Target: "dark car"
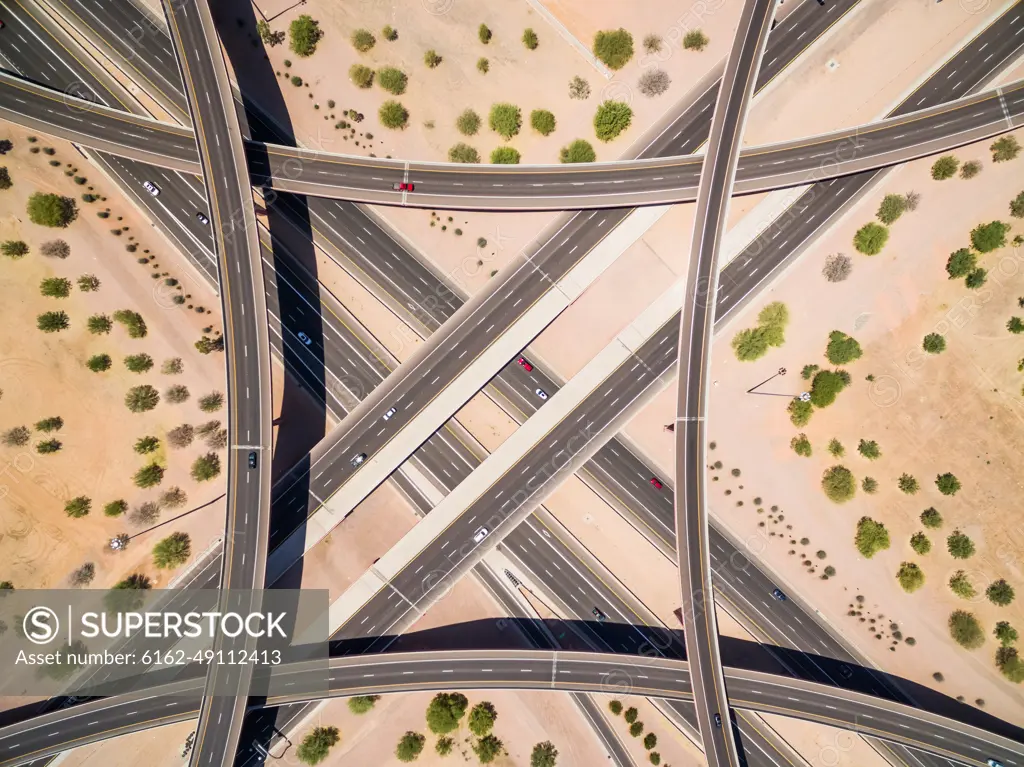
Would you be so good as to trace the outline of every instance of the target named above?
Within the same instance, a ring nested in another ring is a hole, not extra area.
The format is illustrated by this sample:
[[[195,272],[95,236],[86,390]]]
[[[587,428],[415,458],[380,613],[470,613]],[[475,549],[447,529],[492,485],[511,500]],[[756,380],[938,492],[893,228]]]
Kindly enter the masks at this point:
[[[256,469],[258,464],[257,451],[251,451],[248,455],[248,467],[251,469]]]
[[[606,621],[606,615],[599,609],[596,606],[592,611],[592,613],[598,622],[602,622]]]
[[[840,668],[840,673],[843,678],[848,679],[852,678],[853,674],[853,670],[847,665],[841,665]]]
[[[788,601],[786,596],[780,589],[776,588],[772,590],[772,596],[779,601]]]
[[[722,724],[722,720],[720,714],[715,712],[714,717],[714,721],[716,728],[721,728]]]

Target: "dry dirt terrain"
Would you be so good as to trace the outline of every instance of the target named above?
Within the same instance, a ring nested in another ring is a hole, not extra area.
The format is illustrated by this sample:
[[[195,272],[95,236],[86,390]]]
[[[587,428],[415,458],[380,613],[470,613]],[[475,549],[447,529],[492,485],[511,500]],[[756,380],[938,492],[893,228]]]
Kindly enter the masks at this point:
[[[193,555],[202,552],[223,527],[223,478],[198,484],[188,476],[192,460],[209,450],[199,438],[186,450],[170,450],[164,439],[166,431],[183,423],[198,424],[224,417],[224,411],[201,413],[197,401],[202,396],[223,389],[223,354],[200,355],[193,345],[207,325],[219,326],[219,300],[206,289],[197,287],[186,266],[80,154],[67,144],[42,139],[32,145],[24,132],[9,127],[6,133],[16,147],[2,159],[15,185],[0,194],[0,240],[26,241],[30,252],[21,259],[0,258],[0,298],[11,330],[0,338],[0,430],[32,425],[43,418],[60,416],[64,427],[48,436],[35,430],[25,447],[0,447],[4,470],[0,496],[0,580],[11,580],[16,587],[60,587],[71,570],[88,561],[96,564],[95,586],[110,585],[128,572],[143,571],[158,585],[166,583],[174,572],[155,570],[150,561],[151,545],[170,532],[183,531],[191,535]],[[121,532],[138,533],[150,526],[104,516],[103,505],[120,498],[132,509],[175,486],[186,492],[186,504],[162,512],[162,521],[192,509],[202,509],[178,522],[137,538],[124,553],[115,555],[105,547],[111,536]],[[25,211],[27,197],[36,190],[78,197],[90,187],[110,199],[91,203],[79,202],[79,218],[66,229],[54,230],[32,224]],[[149,329],[145,338],[132,340],[118,324],[108,335],[91,335],[86,327],[87,317],[121,309],[139,311]],[[148,413],[132,414],[123,403],[129,387],[148,383],[161,392],[161,403]],[[133,473],[153,460],[167,469],[161,484],[141,491],[132,484]],[[36,329],[36,317],[44,311],[64,310],[70,318],[70,329],[48,335]],[[40,280],[58,276],[72,280],[71,295],[64,299],[41,296]],[[187,302],[214,312],[201,314],[170,303],[178,288],[164,283],[173,278],[193,292]],[[83,494],[93,501],[88,517],[68,519],[63,504]],[[122,360],[127,354],[150,354],[154,367],[146,373],[130,373]],[[56,239],[67,241],[71,254],[65,259],[45,257],[40,251],[42,243]],[[148,434],[160,438],[160,447],[148,457],[133,452],[134,441]],[[113,364],[108,372],[92,373],[84,363],[95,354],[109,354]],[[164,393],[172,385],[186,385],[191,397],[182,404],[169,404]],[[36,452],[35,444],[52,436],[63,444],[59,452],[45,455]],[[101,286],[94,292],[82,292],[75,283],[84,274],[96,275]],[[183,372],[174,376],[160,373],[165,359],[181,358]],[[79,186],[62,171],[75,169],[88,183]],[[54,147],[55,155],[29,153],[30,147]],[[109,207],[110,217],[102,220],[95,213]],[[149,264],[136,263],[148,254]]]
[[[722,462],[711,503],[718,519],[779,573],[781,586],[798,591],[878,665],[968,701],[982,700],[988,711],[1019,723],[1022,698],[1019,688],[1002,678],[991,661],[998,642],[990,635],[997,620],[1024,625],[1020,599],[1005,608],[990,604],[982,593],[991,582],[1003,577],[1018,590],[1022,587],[1020,526],[1012,513],[1022,489],[1016,460],[1024,444],[1020,343],[1005,327],[1010,317],[1020,313],[1022,251],[1010,245],[978,258],[989,279],[978,292],[947,278],[944,266],[950,253],[969,244],[969,230],[981,223],[999,219],[1014,225],[1009,239],[1024,229],[1008,212],[1008,201],[1021,191],[1021,160],[992,164],[986,143],[956,152],[962,160],[981,160],[983,169],[975,180],[932,181],[929,161],[916,162],[895,171],[767,292],[736,318],[713,352],[712,439],[718,444],[708,460]],[[764,392],[793,395],[808,387],[798,374],[805,363],[827,366],[823,350],[833,328],[853,335],[863,347],[863,357],[847,365],[853,383],[832,406],[817,413],[805,428],[795,429],[785,412],[787,398],[751,395],[744,392],[786,366],[788,373],[763,387]],[[757,312],[769,301],[785,301],[791,316],[784,346],[754,363],[738,363],[728,343],[735,330],[755,324]],[[853,232],[871,218],[885,193],[920,192],[921,206],[892,225],[889,242],[877,257],[860,256],[852,247]],[[658,397],[626,430],[664,467],[671,466],[671,436],[660,431],[675,409],[673,395]],[[877,495],[858,491],[854,500],[837,507],[821,493],[821,472],[837,462],[850,468],[859,482],[868,475],[880,483]],[[945,624],[954,609],[968,609],[979,618],[988,640],[972,653],[953,645]],[[852,546],[856,521],[867,515],[887,525],[892,547],[867,560]],[[941,529],[927,531],[932,551],[920,556],[910,549],[909,536],[923,529],[918,515],[933,506],[945,519]],[[844,282],[829,285],[820,274],[825,257],[838,251],[853,256],[853,275]],[[918,593],[904,594],[894,576],[902,561],[917,562],[927,581]],[[978,553],[966,560],[954,560],[946,551],[946,537],[958,527],[973,539]],[[979,594],[969,601],[955,597],[945,583],[962,568]],[[936,475],[952,471],[964,486],[954,497],[940,495],[934,483]],[[932,331],[946,336],[947,350],[936,356],[922,352],[922,338]],[[806,433],[814,451],[810,458],[797,457],[789,443],[798,432]],[[856,453],[860,439],[877,440],[883,456],[870,462]],[[918,478],[921,491],[907,496],[896,487],[903,472]],[[834,437],[845,446],[844,458],[832,458],[825,448]],[[836,577],[821,581],[822,567],[835,566]],[[892,621],[903,638],[914,637],[914,647],[893,635]]]

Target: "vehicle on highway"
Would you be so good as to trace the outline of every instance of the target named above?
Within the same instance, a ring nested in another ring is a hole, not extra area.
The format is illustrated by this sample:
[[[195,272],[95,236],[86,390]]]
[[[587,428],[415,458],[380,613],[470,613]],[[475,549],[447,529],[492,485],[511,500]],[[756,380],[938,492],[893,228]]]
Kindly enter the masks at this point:
[[[598,622],[605,622],[607,619],[605,614],[599,609],[596,606],[592,611],[592,613]]]
[[[391,407],[383,416],[383,420],[387,421],[396,414],[397,410],[395,407]]]
[[[414,192],[414,184],[411,182],[397,182],[393,184],[393,190],[398,191],[403,191]]]
[[[160,192],[160,188],[150,181],[146,180],[142,184],[143,188],[154,197],[159,196]]]
[[[209,225],[210,222],[208,217],[200,211],[197,211],[195,215],[196,219],[200,221],[204,225]]]
[[[540,399],[545,400],[549,397],[543,389],[537,388],[535,391],[535,393]]]
[[[518,357],[517,364],[521,366],[526,372],[533,372],[533,365],[524,357]]]
[[[786,595],[780,589],[776,588],[772,590],[772,596],[779,601],[787,601]]]
[[[988,767],[1005,767],[1002,763],[994,759],[988,758],[987,763]]]
[[[486,537],[489,533],[489,529],[485,527],[481,527],[473,534],[473,541],[478,544],[482,542]]]
[[[659,490],[663,489],[663,484],[657,477],[652,477],[649,481],[652,486]]]
[[[351,458],[350,462],[353,467],[357,467],[363,463],[366,460],[367,456],[365,453],[360,453]]]
[[[848,679],[852,678],[853,674],[852,670],[849,666],[843,665],[840,668],[840,673],[843,678]]]
[[[722,724],[722,720],[720,714],[715,712],[714,717],[714,721],[716,728],[721,728]]]
[[[311,338],[306,334],[301,331],[297,333],[297,336],[305,345],[310,346],[312,342]]]
[[[257,467],[258,460],[256,451],[251,451],[248,455],[248,467],[251,469],[256,469]]]

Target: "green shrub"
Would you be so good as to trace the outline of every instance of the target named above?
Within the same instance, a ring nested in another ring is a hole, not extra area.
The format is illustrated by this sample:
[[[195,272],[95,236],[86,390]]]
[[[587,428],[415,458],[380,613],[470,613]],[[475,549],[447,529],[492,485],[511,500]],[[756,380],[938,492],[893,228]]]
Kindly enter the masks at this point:
[[[153,359],[147,354],[141,353],[139,354],[126,356],[124,360],[125,366],[130,372],[139,373],[148,372],[154,365]]]
[[[435,50],[431,49],[424,53],[424,62],[427,67],[432,69],[437,67],[444,60]]]
[[[37,328],[43,332],[49,333],[58,332],[67,329],[70,325],[69,317],[64,311],[51,311],[38,315],[37,320]]]
[[[967,649],[977,649],[985,642],[985,636],[980,624],[972,613],[958,609],[949,616],[948,626],[951,637],[961,646]]]
[[[809,457],[812,455],[812,447],[810,442],[807,438],[806,434],[801,433],[791,440],[791,447],[798,456]]]
[[[825,356],[832,364],[837,365],[847,364],[858,359],[862,356],[862,350],[858,342],[852,337],[838,330],[834,330],[829,335],[829,341],[826,348]]]
[[[828,498],[836,503],[843,503],[855,497],[856,482],[852,472],[842,465],[835,465],[826,470],[823,474],[821,482],[822,488]]]
[[[349,78],[353,84],[362,89],[369,89],[373,85],[375,74],[371,68],[361,64],[356,63],[351,66],[349,70]]]
[[[160,541],[153,547],[153,556],[154,566],[159,569],[173,569],[187,562],[191,554],[191,547],[190,536],[183,532],[176,532]]]
[[[990,147],[993,162],[1003,162],[1015,159],[1019,155],[1021,148],[1017,140],[1014,136],[1010,135],[997,139]]]
[[[191,467],[191,475],[194,480],[198,482],[211,480],[219,475],[221,470],[220,460],[217,454],[211,452],[196,458]]]
[[[396,29],[389,25],[385,25],[382,29],[381,34],[384,39],[390,42],[396,41],[398,38],[398,33]]]
[[[296,756],[303,764],[314,765],[318,764],[326,759],[331,748],[340,741],[340,733],[337,727],[329,726],[318,726],[305,736],[296,749]]]
[[[477,60],[476,68],[479,72],[483,74],[488,73],[489,69],[489,62],[487,58],[482,57]]]
[[[151,454],[159,448],[159,438],[152,436],[145,436],[137,439],[132,449],[138,454],[143,455]]]
[[[396,747],[395,754],[399,761],[408,763],[416,760],[423,750],[426,738],[422,734],[411,731],[407,731],[402,737]]]
[[[616,30],[599,31],[595,37],[593,49],[596,57],[612,70],[618,70],[625,66],[631,59],[634,52],[632,35],[622,27]]]
[[[961,483],[954,474],[948,472],[937,476],[936,481],[936,486],[943,495],[952,496],[956,494],[961,487]]]
[[[80,518],[88,515],[91,510],[91,499],[85,496],[78,496],[66,502],[65,507],[65,512],[69,518]]]
[[[479,154],[476,149],[464,143],[461,142],[451,147],[448,151],[448,161],[455,163],[479,163],[480,159]]]
[[[140,314],[131,310],[118,310],[113,313],[113,319],[124,327],[128,332],[130,338],[139,339],[146,337],[148,333],[148,329],[144,320]]]
[[[55,194],[35,192],[28,199],[27,210],[30,220],[37,225],[51,227],[64,228],[74,221],[78,213],[75,200]]]
[[[934,180],[946,180],[953,177],[957,172],[959,165],[959,160],[955,157],[951,155],[944,155],[935,161],[931,169],[931,175]]]
[[[900,218],[907,208],[907,201],[905,195],[895,194],[887,194],[883,199],[876,214],[876,216],[882,224],[890,225]]]
[[[869,441],[861,439],[858,446],[858,451],[861,455],[870,460],[877,460],[881,455],[877,442],[873,440]]]
[[[994,635],[1004,647],[1014,644],[1018,639],[1018,632],[1007,621],[1001,621],[996,624],[994,631]]]
[[[1024,191],[1022,191],[1010,202],[1009,206],[1011,215],[1017,218],[1024,218]]]
[[[52,277],[43,279],[40,284],[40,292],[44,297],[65,298],[69,296],[71,291],[71,284],[70,280],[63,278]]]
[[[293,20],[289,26],[290,48],[292,52],[301,57],[308,57],[314,53],[319,42],[323,36],[323,32],[320,28],[318,22],[308,15],[304,14]]]
[[[532,28],[527,28],[524,32],[522,38],[522,42],[527,49],[534,50],[538,47],[539,42],[538,37]]]
[[[469,713],[468,722],[468,726],[471,732],[479,737],[484,737],[492,731],[498,715],[496,710],[492,703],[485,701],[474,706]]]
[[[823,370],[814,375],[810,392],[810,404],[820,408],[825,407],[833,403],[836,397],[846,386],[846,382],[840,373],[828,370]]]
[[[456,127],[462,135],[469,136],[475,135],[478,131],[481,123],[481,118],[473,109],[465,109],[458,117],[456,121]]]
[[[401,103],[393,100],[388,100],[381,105],[378,112],[378,118],[383,126],[390,129],[403,129],[408,125],[409,112]]]
[[[490,161],[493,164],[518,164],[521,158],[520,153],[515,149],[511,147],[498,147],[491,152]]]
[[[381,88],[394,95],[402,95],[406,90],[408,82],[408,78],[406,74],[399,69],[392,67],[385,67],[378,71],[377,76],[377,81]]]
[[[296,87],[300,87],[304,84],[302,78],[296,75],[291,77],[290,80],[291,84]]]
[[[875,521],[868,517],[863,517],[858,521],[855,542],[858,551],[866,558],[870,558],[880,551],[886,550],[891,546],[888,531],[883,524]]]
[[[1007,606],[1014,600],[1015,592],[1012,586],[1004,579],[1000,579],[990,584],[986,591],[986,595],[990,602],[998,606]]]
[[[871,256],[876,255],[883,249],[888,239],[889,232],[886,227],[876,223],[871,222],[861,227],[855,234],[853,243],[858,252]]]
[[[632,118],[632,109],[624,102],[607,100],[599,106],[594,118],[594,126],[596,135],[599,140],[606,142],[613,140],[630,126]]]
[[[621,714],[623,708],[622,703],[618,700],[611,700],[608,705],[610,710],[612,714],[617,716]]]
[[[4,166],[5,167],[0,167],[0,190],[6,190],[11,188],[13,184],[10,176],[8,168]]]
[[[128,507],[127,502],[121,499],[108,502],[104,507],[104,515],[108,517],[118,517],[123,515],[127,511]]]
[[[1011,226],[1000,221],[993,221],[986,224],[979,225],[972,230],[970,236],[972,245],[979,253],[987,253],[1002,247],[1006,245],[1006,235],[1010,230]]]
[[[464,695],[457,693],[438,693],[432,699],[427,708],[426,719],[429,728],[435,735],[444,735],[454,731],[458,728],[460,721],[465,714],[468,706],[468,700]]]
[[[922,347],[925,352],[932,354],[938,354],[944,351],[946,347],[946,343],[945,338],[941,335],[936,333],[932,333],[924,336],[922,343]]]
[[[968,161],[963,164],[960,169],[960,177],[965,180],[971,179],[977,176],[981,172],[982,168],[981,163],[976,161]]]
[[[973,252],[966,248],[961,248],[949,255],[946,265],[946,269],[949,279],[958,279],[967,275],[976,268],[977,257]]]
[[[904,472],[898,479],[897,483],[900,490],[907,495],[912,495],[917,493],[919,489],[919,484],[915,477]]]
[[[376,40],[373,34],[367,29],[361,28],[354,31],[350,38],[352,46],[360,53],[365,53],[372,49],[376,44]]]
[[[1011,682],[1018,684],[1024,681],[1024,664],[1021,660],[1017,649],[1012,647],[1004,647],[999,648],[996,653],[995,662],[1001,673]]]
[[[864,492],[868,494],[873,494],[877,491],[878,485],[877,480],[871,477],[865,477],[862,481],[861,486]]]
[[[125,405],[131,412],[136,413],[146,412],[155,408],[159,402],[160,396],[158,391],[153,387],[149,385],[142,385],[140,386],[132,387],[125,396]]]
[[[964,599],[973,599],[978,593],[963,570],[958,570],[948,579],[948,585],[953,594]]]
[[[577,139],[561,149],[559,157],[561,163],[591,163],[596,161],[596,153],[591,144],[583,139]]]
[[[379,696],[375,695],[367,696],[355,696],[348,699],[347,704],[350,711],[355,714],[360,715],[367,713],[374,707],[375,703],[379,700]]]
[[[532,111],[530,117],[531,127],[543,136],[548,136],[555,130],[556,126],[555,116],[548,110],[539,109]]]
[[[156,486],[161,483],[165,473],[165,469],[156,463],[152,463],[139,469],[133,477],[133,481],[136,486],[144,489]]]
[[[710,42],[709,38],[700,30],[694,30],[684,35],[683,46],[685,50],[703,51]]]
[[[987,277],[987,271],[983,268],[977,268],[965,277],[965,285],[970,289],[980,289],[985,284]]]
[[[926,528],[935,529],[941,527],[943,520],[941,514],[934,508],[929,508],[922,512],[919,518],[921,522]]]
[[[972,540],[958,529],[955,529],[953,533],[948,536],[947,541],[947,549],[950,555],[957,559],[967,559],[974,555],[975,551],[975,546]]]
[[[910,539],[910,546],[915,552],[921,555],[925,555],[929,553],[931,549],[931,543],[927,536],[922,532],[917,532]]]
[[[636,721],[630,725],[629,732],[632,737],[639,737],[644,731],[644,724],[640,721]]]
[[[897,573],[897,579],[904,591],[908,593],[912,593],[920,588],[924,585],[925,579],[924,573],[917,564],[909,562],[903,562],[900,567]]]
[[[840,458],[845,454],[845,449],[842,444],[838,439],[832,438],[827,447],[828,451],[833,457]]]
[[[749,328],[738,331],[731,341],[735,357],[740,361],[756,361],[765,355],[769,348],[766,335],[762,329],[758,328]]]
[[[112,367],[112,361],[110,356],[106,354],[99,354],[91,357],[87,360],[86,365],[92,372],[104,372]]]
[[[0,251],[5,256],[12,259],[20,259],[29,253],[29,246],[23,241],[8,240],[0,244]]]
[[[492,105],[489,115],[489,125],[491,129],[507,140],[518,134],[522,124],[522,115],[519,107],[508,103],[500,103]]]
[[[490,40],[492,39],[493,33],[485,24],[481,23],[478,29],[478,38],[482,44],[489,44]]]
[[[44,440],[37,443],[36,450],[39,454],[50,454],[58,452],[62,449],[62,442],[54,438],[55,439]]]
[[[795,426],[800,427],[806,426],[813,412],[813,405],[809,402],[794,398],[789,404],[787,409],[790,414],[791,421]]]

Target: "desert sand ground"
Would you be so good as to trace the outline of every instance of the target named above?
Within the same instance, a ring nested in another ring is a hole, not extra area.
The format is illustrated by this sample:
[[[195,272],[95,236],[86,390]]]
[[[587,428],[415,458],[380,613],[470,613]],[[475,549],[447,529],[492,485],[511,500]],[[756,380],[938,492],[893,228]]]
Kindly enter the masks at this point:
[[[983,160],[983,174],[971,181],[933,182],[928,161],[912,163],[895,172],[752,306],[738,316],[713,353],[712,437],[718,444],[711,457],[743,472],[737,479],[725,470],[712,503],[717,518],[763,557],[789,587],[797,589],[877,664],[952,695],[983,699],[990,712],[1020,722],[1021,692],[1000,677],[991,660],[996,644],[991,635],[983,648],[970,653],[952,645],[945,621],[954,608],[973,610],[989,633],[996,620],[1024,621],[1019,600],[1007,608],[996,608],[980,597],[968,603],[951,595],[945,583],[954,570],[965,569],[979,591],[1000,576],[1021,587],[1019,521],[1006,513],[1020,493],[1019,473],[1013,470],[1022,443],[1019,350],[1004,324],[1017,310],[1022,253],[1010,246],[980,259],[989,272],[987,288],[971,295],[960,281],[949,281],[943,268],[949,252],[968,244],[968,233],[975,224],[996,219],[1017,223],[1007,215],[1007,201],[1020,191],[1020,160],[998,165],[988,161],[987,143],[958,151],[960,158]],[[786,398],[747,396],[744,391],[785,365],[791,374],[772,383],[770,391],[793,394],[804,387],[797,374],[805,363],[822,364],[827,333],[834,328],[855,335],[864,347],[864,357],[849,366],[854,384],[831,409],[816,414],[805,430],[792,427],[785,412]],[[726,341],[735,330],[747,326],[766,301],[786,301],[793,317],[785,346],[753,364],[736,362]],[[880,255],[871,259],[852,252],[852,233],[872,216],[884,192],[920,191],[922,206],[893,225],[891,240]],[[870,475],[879,481],[880,491],[837,508],[823,496],[818,485],[822,470],[833,463],[824,446],[835,436],[848,450],[843,461],[859,479]],[[658,397],[626,430],[662,466],[671,466],[672,440],[660,430],[675,408],[672,395]],[[893,546],[868,562],[857,555],[852,543],[855,522],[863,514],[887,523]],[[822,548],[838,574],[827,582],[808,576],[798,557],[787,554],[790,538],[810,537],[810,545],[793,547],[809,553]],[[942,529],[930,532],[934,550],[924,557],[913,554],[907,540],[921,528],[917,515],[932,505],[946,518]],[[829,285],[819,273],[826,254],[842,251],[854,256],[854,273],[845,283]],[[920,593],[904,595],[894,577],[901,561],[918,561],[928,580]],[[958,526],[973,538],[979,553],[959,563],[946,553],[944,537]],[[933,330],[947,335],[948,352],[928,359],[919,351],[922,337]],[[941,496],[932,484],[935,475],[953,470],[965,486],[954,498]],[[811,460],[795,456],[788,442],[797,431],[807,432],[815,451]],[[871,464],[855,453],[859,438],[878,440],[883,458]],[[905,497],[894,485],[903,471],[918,477],[922,491]],[[916,638],[916,647],[891,644],[888,622],[897,622],[903,635]],[[856,595],[864,596],[863,616],[847,616]],[[778,505],[788,531],[768,507]],[[941,670],[947,681],[934,682],[931,674]]]
[[[163,438],[167,430],[184,422],[196,424],[225,417],[223,411],[207,414],[198,411],[197,398],[212,391],[223,391],[223,355],[201,356],[193,346],[207,324],[219,325],[219,302],[211,293],[196,291],[192,300],[214,312],[200,315],[169,303],[174,290],[148,275],[153,266],[135,263],[149,248],[160,268],[190,286],[184,267],[129,204],[120,201],[107,181],[68,144],[41,140],[33,146],[54,146],[56,155],[30,154],[25,132],[7,127],[16,148],[3,158],[15,185],[1,195],[0,239],[24,239],[32,251],[21,260],[3,259],[0,289],[12,332],[3,335],[0,411],[3,431],[51,416],[63,416],[65,427],[55,434],[64,448],[53,455],[37,455],[33,446],[43,436],[36,432],[24,448],[0,448],[6,469],[0,506],[2,577],[19,587],[59,587],[72,569],[89,560],[96,565],[96,586],[108,585],[133,570],[152,575],[155,586],[167,582],[174,572],[156,572],[149,561],[151,545],[174,530],[190,533],[194,554],[202,552],[223,526],[222,478],[199,486],[189,476],[190,461],[207,449],[199,442],[182,451],[170,451],[164,443],[152,457],[168,469],[159,487],[143,492],[132,485],[132,474],[151,459],[132,452],[135,439],[148,434]],[[201,511],[138,539],[123,554],[115,555],[104,546],[119,531],[139,532],[127,519],[104,518],[103,504],[122,497],[132,508],[174,485],[186,491],[189,500],[183,508],[163,511],[162,520],[201,506]],[[79,196],[84,190],[61,172],[70,162],[108,202],[79,203],[79,218],[65,230],[48,230],[30,223],[25,212],[26,198],[35,190]],[[128,388],[145,382],[162,391],[172,384],[186,384],[192,397],[182,405],[162,403],[153,411],[132,415],[122,402]],[[149,326],[147,338],[131,341],[119,326],[106,336],[91,336],[84,326],[88,316],[124,308],[139,311]],[[76,279],[84,273],[97,275],[102,287],[88,294],[74,287],[68,299],[45,298],[38,293],[39,281],[51,275]],[[35,328],[37,313],[61,308],[70,315],[71,329],[46,335]],[[63,503],[81,494],[92,498],[92,512],[83,519],[67,519]],[[123,356],[143,351],[156,362],[150,372],[136,375],[125,370]],[[42,242],[62,238],[72,247],[67,260],[44,257],[39,251]],[[95,353],[110,353],[114,364],[107,373],[91,373],[83,363]],[[172,376],[159,373],[164,359],[181,357],[185,372]],[[111,218],[100,220],[95,211],[110,206]],[[140,247],[135,254],[124,249],[129,237]],[[109,233],[112,228],[127,229],[118,238]],[[57,169],[46,164],[52,159],[62,163]]]
[[[886,767],[890,763],[876,752],[863,738],[843,730],[824,725],[766,713],[763,718],[786,742],[792,746],[814,767]]]

